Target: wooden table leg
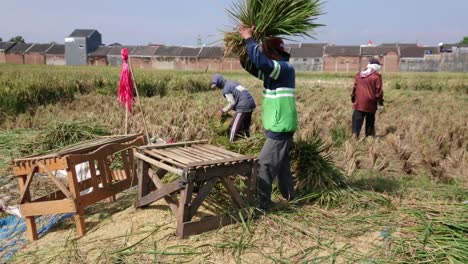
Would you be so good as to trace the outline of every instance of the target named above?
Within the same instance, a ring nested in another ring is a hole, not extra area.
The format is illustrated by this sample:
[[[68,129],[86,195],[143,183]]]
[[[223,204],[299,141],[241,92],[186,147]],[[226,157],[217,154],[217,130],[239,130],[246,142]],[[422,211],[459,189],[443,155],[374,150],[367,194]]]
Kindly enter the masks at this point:
[[[137,168],[138,188],[138,200],[141,200],[141,198],[148,194],[149,191],[148,188],[149,175],[148,177],[149,171],[149,165],[145,161],[138,159],[137,164]]]
[[[72,164],[68,163],[67,173],[69,186],[70,191],[74,200],[76,211],[74,214],[74,219],[75,219],[77,235],[80,237],[86,234],[86,226],[84,216],[84,208],[81,207],[80,202],[80,189],[77,180],[76,176],[76,172],[74,164]]]
[[[26,216],[25,219],[27,230],[28,237],[31,242],[32,242],[38,239],[37,228],[35,221],[35,217],[33,216]],[[23,176],[19,177],[18,178],[20,193],[24,193],[24,200],[26,203],[30,202],[30,190],[25,188],[26,180],[26,175]]]
[[[176,233],[179,238],[183,238],[184,236],[184,222],[189,221],[190,221],[190,204],[192,199],[193,185],[193,181],[189,181],[186,185],[185,188],[180,191],[179,207],[179,211],[177,217],[177,222]]]

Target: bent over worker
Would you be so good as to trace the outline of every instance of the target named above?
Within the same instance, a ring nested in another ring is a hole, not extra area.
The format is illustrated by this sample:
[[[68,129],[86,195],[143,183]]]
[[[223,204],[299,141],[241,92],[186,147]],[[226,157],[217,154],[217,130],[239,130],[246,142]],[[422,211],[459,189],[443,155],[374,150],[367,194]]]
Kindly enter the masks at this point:
[[[250,137],[250,130],[252,115],[252,113],[256,106],[253,98],[246,88],[241,85],[238,82],[227,80],[220,74],[216,74],[212,77],[211,86],[213,88],[218,88],[223,89],[223,95],[229,103],[226,106],[218,111],[218,116],[221,117],[232,109],[236,112],[229,126],[229,132],[228,136],[231,143],[242,137]]]

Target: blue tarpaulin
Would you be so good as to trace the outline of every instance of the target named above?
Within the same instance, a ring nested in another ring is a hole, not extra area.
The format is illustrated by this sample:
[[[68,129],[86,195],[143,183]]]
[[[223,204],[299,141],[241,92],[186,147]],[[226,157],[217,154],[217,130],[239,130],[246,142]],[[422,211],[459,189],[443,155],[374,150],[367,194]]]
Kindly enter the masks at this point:
[[[16,252],[27,244],[28,240],[25,238],[26,224],[24,219],[12,215],[5,218],[0,219],[0,263],[4,263],[13,256]],[[38,230],[38,236],[41,237],[55,225],[60,221],[67,218],[70,218],[73,214],[69,213],[67,214],[61,214],[44,216],[36,217],[36,223]]]

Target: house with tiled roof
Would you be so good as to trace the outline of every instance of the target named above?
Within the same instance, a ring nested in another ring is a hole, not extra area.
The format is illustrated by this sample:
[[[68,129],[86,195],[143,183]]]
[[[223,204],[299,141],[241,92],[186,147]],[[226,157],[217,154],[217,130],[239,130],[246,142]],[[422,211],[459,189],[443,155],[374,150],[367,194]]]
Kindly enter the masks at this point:
[[[16,43],[15,45],[8,50],[5,54],[5,61],[6,63],[15,64],[23,64],[25,63],[24,54],[35,44],[25,43]]]
[[[138,46],[130,52],[129,57],[130,62],[133,68],[139,68],[150,69],[153,67],[152,63],[152,59],[159,47],[157,46]]]
[[[368,63],[370,59],[375,58],[379,60],[383,64],[381,71],[384,72],[399,72],[399,63],[400,59],[399,54],[399,47],[396,45],[380,45],[378,46],[365,46],[361,47],[361,63],[360,70],[363,70],[367,68]]]
[[[121,56],[121,50],[124,48],[128,48],[129,54],[138,46],[129,45],[125,45],[123,46],[112,46],[112,48],[107,54],[107,62],[109,66],[121,66],[123,62]]]
[[[101,46],[96,49],[96,50],[92,52],[87,55],[87,61],[88,65],[95,66],[108,66],[107,55],[113,47],[109,46]]]
[[[49,65],[64,65],[66,64],[65,59],[65,45],[63,44],[54,44],[44,53],[46,64]]]
[[[323,70],[327,72],[358,72],[360,69],[360,46],[355,46],[329,45],[325,46],[323,60]]]
[[[301,43],[294,46],[290,46],[289,52],[291,56],[290,58],[290,62],[294,67],[296,71],[323,71],[323,61],[324,49],[327,44],[323,43]]]
[[[46,64],[45,54],[49,48],[50,49],[53,45],[53,43],[50,43],[46,44],[34,44],[25,52],[24,57],[24,63],[27,64],[34,64],[41,65]]]
[[[11,42],[0,42],[0,63],[4,63],[6,62],[6,58],[5,56],[7,51],[17,43]]]

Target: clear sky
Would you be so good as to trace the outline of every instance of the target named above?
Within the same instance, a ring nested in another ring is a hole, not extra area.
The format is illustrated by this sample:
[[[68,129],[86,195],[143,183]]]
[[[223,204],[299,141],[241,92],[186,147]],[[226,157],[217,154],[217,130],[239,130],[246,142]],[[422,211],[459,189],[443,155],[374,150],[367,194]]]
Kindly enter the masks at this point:
[[[225,11],[234,0],[86,0],[0,0],[0,35],[4,40],[17,35],[23,36],[27,42],[43,43],[52,41],[63,43],[65,37],[76,28],[95,28],[101,32],[105,44],[116,42],[124,44],[138,44],[159,43],[169,45],[196,45],[199,35],[204,43],[211,43],[222,38],[219,30],[226,30],[233,26]],[[435,45],[441,42],[449,43],[458,42],[468,34],[468,0],[328,0],[324,5],[325,15],[321,16],[317,22],[327,25],[317,30],[316,39],[300,39],[301,42],[326,42],[338,44],[365,44],[370,39],[376,44],[386,42],[416,42],[423,45]]]

